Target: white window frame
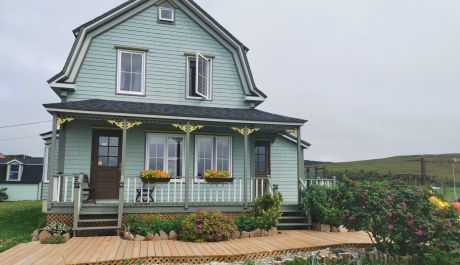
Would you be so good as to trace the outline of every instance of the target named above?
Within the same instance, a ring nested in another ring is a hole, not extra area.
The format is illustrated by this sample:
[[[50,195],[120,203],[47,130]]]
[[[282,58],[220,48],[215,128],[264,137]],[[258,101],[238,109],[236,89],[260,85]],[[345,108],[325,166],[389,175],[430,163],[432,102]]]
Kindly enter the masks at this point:
[[[170,7],[161,7],[161,5],[158,9],[158,17],[159,21],[175,22],[175,9]],[[171,11],[172,15],[172,18],[166,18],[162,17],[162,11],[165,10]]]
[[[183,146],[184,150],[182,156],[182,162],[183,160],[182,167],[182,175],[184,176],[177,176],[177,179],[173,179],[170,181],[175,182],[184,182],[186,174],[185,169],[185,163],[187,163],[186,158],[186,138],[184,134],[173,134],[153,133],[147,133],[146,136],[145,149],[146,147],[145,156],[145,163],[144,167],[147,171],[149,168],[150,153],[149,142],[151,136],[164,137],[166,138],[166,143],[164,147],[164,152],[163,167],[166,172],[168,168],[167,165],[169,159],[168,152],[167,138],[170,137],[181,137],[183,140]]]
[[[124,49],[118,49],[117,54],[117,79],[116,90],[117,94],[134,95],[141,96],[145,96],[145,91],[146,75],[145,77],[146,69],[146,52],[140,51],[136,51]],[[132,91],[126,91],[121,89],[121,63],[122,53],[138,54],[142,55],[142,71],[141,86],[141,90],[140,92]]]
[[[19,162],[12,162],[8,164],[7,169],[6,181],[16,182],[20,182],[22,178],[23,166],[24,165]],[[10,179],[11,167],[11,165],[18,165],[18,179]]]
[[[212,165],[212,169],[216,169],[217,165],[217,149],[216,140],[217,138],[221,138],[228,139],[229,141],[229,168],[230,176],[233,176],[233,137],[231,136],[208,135],[207,135],[195,135],[195,142],[194,163],[194,176],[197,180],[198,181],[204,181],[204,179],[199,179],[198,176],[198,147],[199,139],[207,139],[211,138],[212,140],[212,156],[211,160]]]
[[[186,99],[203,100],[211,101],[212,100],[213,88],[212,83],[213,85],[213,58],[209,58],[199,53],[198,53],[194,56],[186,56]],[[195,89],[197,88],[198,78],[198,60],[199,56],[206,59],[208,62],[208,82],[207,86],[208,90],[208,97],[196,96],[194,96],[190,95],[190,61],[191,59],[195,59],[196,70],[195,77]]]

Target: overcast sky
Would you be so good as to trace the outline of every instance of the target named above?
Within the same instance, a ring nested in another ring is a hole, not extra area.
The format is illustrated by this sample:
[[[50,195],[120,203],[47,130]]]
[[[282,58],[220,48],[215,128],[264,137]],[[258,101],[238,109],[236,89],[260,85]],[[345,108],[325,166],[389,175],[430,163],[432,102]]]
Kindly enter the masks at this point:
[[[273,0],[197,0],[199,4],[246,45],[250,48],[249,58],[257,86],[269,96],[259,109],[310,120],[303,129],[302,137],[313,145],[305,154],[306,159],[329,161],[347,161],[407,154],[445,153],[460,152],[460,1],[422,0],[405,1],[401,0],[360,1],[296,0],[283,1]],[[121,0],[22,0],[0,0],[0,127],[13,124],[50,120],[50,116],[40,104],[59,101],[45,81],[61,70],[74,39],[71,29],[124,2]],[[43,145],[38,134],[51,129],[51,123],[0,130],[0,152],[42,155]],[[32,138],[13,140],[4,140],[24,136]]]

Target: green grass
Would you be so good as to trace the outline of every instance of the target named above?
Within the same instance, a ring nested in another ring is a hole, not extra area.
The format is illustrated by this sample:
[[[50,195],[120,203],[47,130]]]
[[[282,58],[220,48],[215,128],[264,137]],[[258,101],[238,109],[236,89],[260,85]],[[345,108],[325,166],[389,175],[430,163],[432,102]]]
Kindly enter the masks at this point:
[[[0,203],[0,253],[20,243],[29,242],[31,238],[30,234],[36,229],[41,226],[44,226],[46,216],[41,211],[42,201],[21,201],[19,202],[4,202]]]

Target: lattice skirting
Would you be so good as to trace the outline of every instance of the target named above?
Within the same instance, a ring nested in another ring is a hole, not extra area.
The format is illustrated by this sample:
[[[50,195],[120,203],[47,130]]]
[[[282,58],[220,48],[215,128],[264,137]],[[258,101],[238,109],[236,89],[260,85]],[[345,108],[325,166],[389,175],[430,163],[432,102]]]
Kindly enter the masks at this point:
[[[48,214],[47,217],[47,223],[56,222],[63,223],[71,227],[73,226],[73,214]],[[165,219],[173,219],[180,215],[186,215],[190,213],[157,213],[153,214],[143,213],[141,214],[123,214],[122,222],[126,221],[128,216],[137,216],[143,219],[147,218],[149,216],[154,215],[158,215]],[[240,212],[224,212],[223,214],[227,215],[228,216],[235,217],[240,215],[244,213]],[[99,219],[104,218],[104,216],[93,216],[92,219]],[[102,223],[98,223],[99,225],[103,225]]]
[[[180,263],[203,264],[208,264],[212,262],[225,262],[223,263],[232,262],[243,261],[249,259],[253,260],[258,259],[263,259],[263,258],[279,256],[289,253],[294,253],[302,251],[314,251],[324,249],[324,247],[312,247],[308,248],[302,248],[282,250],[257,252],[245,254],[230,255],[212,256],[191,256],[163,257],[155,256],[142,258],[138,258],[130,259],[128,264],[150,264],[173,263]],[[371,246],[374,244],[338,244],[329,246],[327,247],[354,248],[362,248]],[[112,261],[107,261],[99,263],[94,263],[92,264],[105,265],[115,265],[120,264],[120,260],[114,260]]]

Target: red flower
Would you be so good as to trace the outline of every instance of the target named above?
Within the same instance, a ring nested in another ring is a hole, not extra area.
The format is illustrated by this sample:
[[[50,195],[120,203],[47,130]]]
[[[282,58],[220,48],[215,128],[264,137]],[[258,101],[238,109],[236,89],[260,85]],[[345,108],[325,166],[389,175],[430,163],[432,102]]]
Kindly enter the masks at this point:
[[[392,224],[390,224],[389,226],[388,224],[388,229],[389,231],[393,231],[394,228]]]
[[[400,204],[403,209],[406,209],[407,208],[407,204],[404,202],[403,202]]]
[[[421,238],[423,235],[424,234],[422,230],[420,229],[419,229],[416,234]]]

